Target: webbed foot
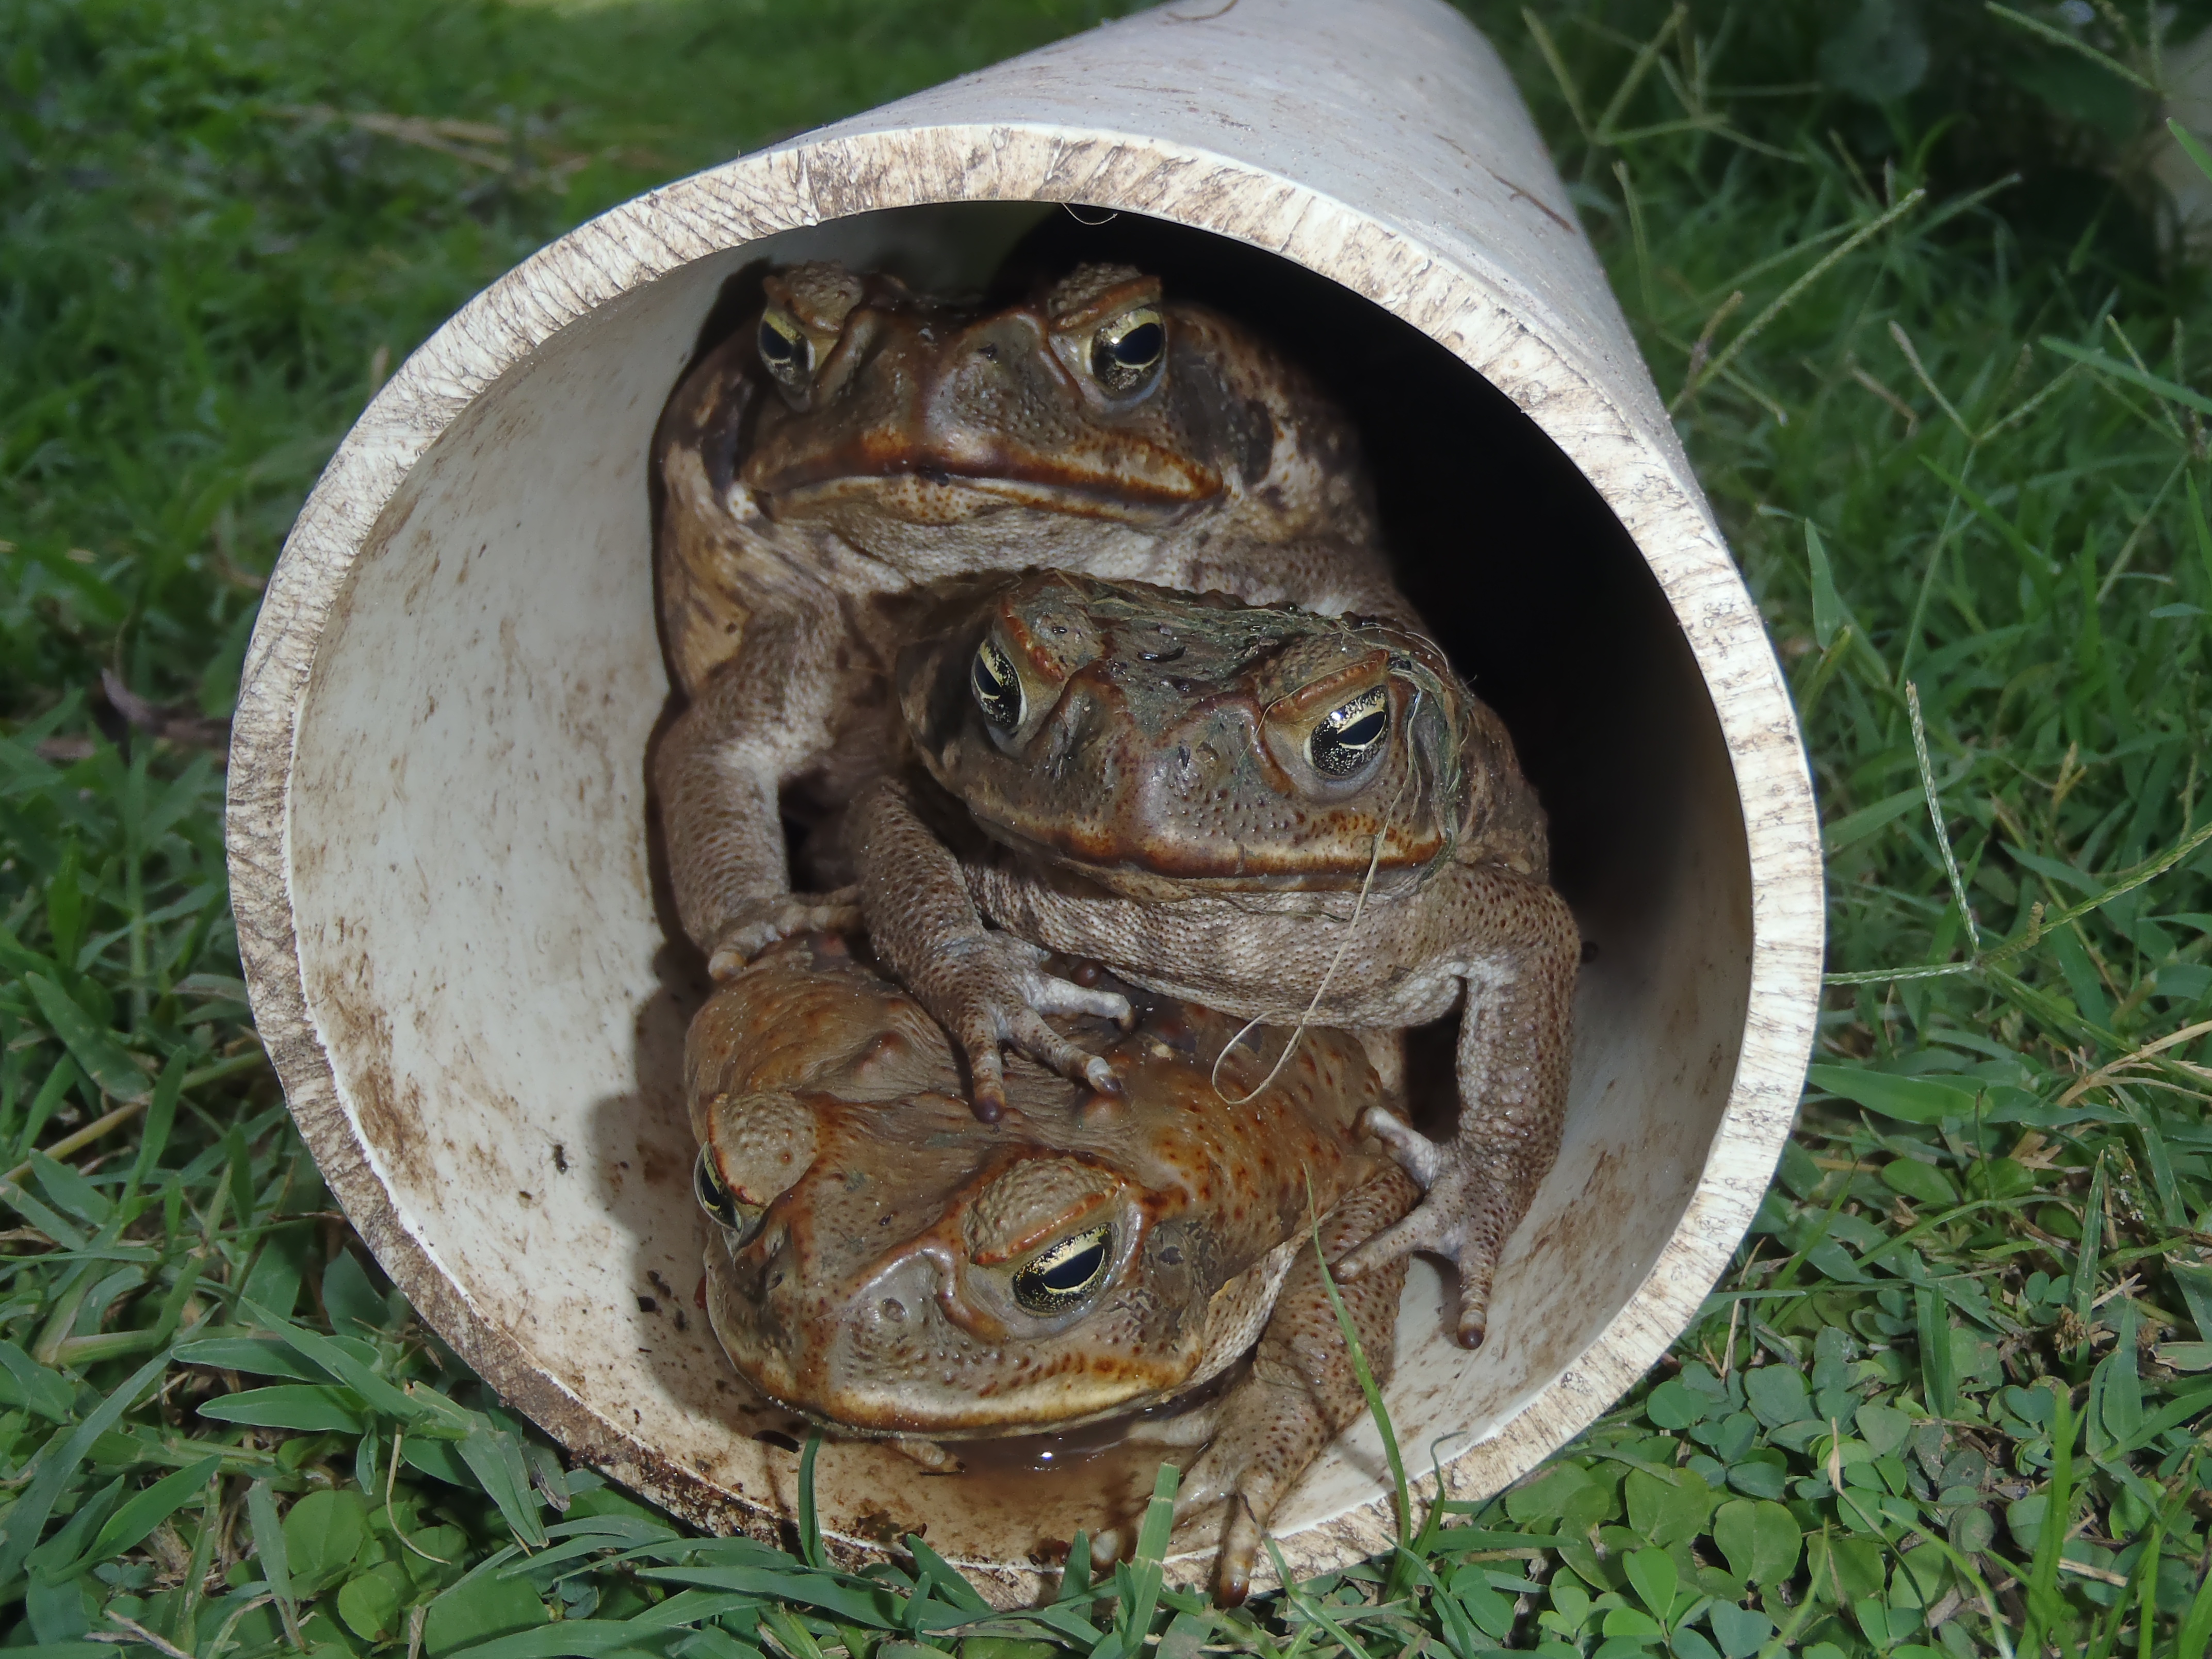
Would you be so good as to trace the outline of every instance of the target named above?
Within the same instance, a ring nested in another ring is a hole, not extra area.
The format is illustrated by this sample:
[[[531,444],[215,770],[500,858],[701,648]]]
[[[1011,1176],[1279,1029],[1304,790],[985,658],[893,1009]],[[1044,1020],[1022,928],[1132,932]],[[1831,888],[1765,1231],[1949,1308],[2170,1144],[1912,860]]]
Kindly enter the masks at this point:
[[[1236,1476],[1212,1468],[1203,1456],[1187,1473],[1176,1500],[1170,1552],[1203,1547],[1208,1541],[1218,1540],[1213,1577],[1213,1595],[1224,1607],[1239,1606],[1249,1596],[1252,1576],[1267,1529],[1255,1511],[1252,1498],[1239,1488]]]
[[[1501,1247],[1526,1210],[1541,1170],[1532,1177],[1514,1157],[1471,1145],[1465,1139],[1432,1141],[1383,1107],[1374,1107],[1362,1119],[1362,1127],[1382,1141],[1395,1160],[1422,1189],[1423,1197],[1410,1212],[1346,1255],[1337,1270],[1340,1278],[1352,1280],[1418,1251],[1444,1256],[1453,1263],[1460,1280],[1460,1303],[1454,1335],[1462,1346],[1478,1348],[1486,1337],[1488,1304]]]
[[[957,1453],[941,1443],[921,1438],[897,1437],[884,1442],[889,1447],[929,1473],[938,1474],[957,1474],[963,1472],[965,1465]]]
[[[971,1073],[973,1108],[980,1121],[996,1121],[1006,1106],[1001,1044],[1009,1045],[1060,1074],[1103,1093],[1119,1093],[1121,1084],[1109,1062],[1064,1037],[1046,1023],[1043,1014],[1090,1015],[1109,1019],[1127,1028],[1134,1018],[1129,1003],[1118,994],[1090,989],[1042,971],[1048,952],[1006,933],[989,930],[957,936],[940,945],[926,970],[914,976],[916,994],[939,1019],[967,1056]]]

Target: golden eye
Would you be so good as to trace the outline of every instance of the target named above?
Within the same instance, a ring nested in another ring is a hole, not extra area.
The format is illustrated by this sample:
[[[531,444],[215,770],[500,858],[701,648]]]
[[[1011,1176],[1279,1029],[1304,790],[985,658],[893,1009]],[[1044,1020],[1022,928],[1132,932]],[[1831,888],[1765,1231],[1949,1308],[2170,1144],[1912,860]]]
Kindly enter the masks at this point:
[[[1124,313],[1103,325],[1092,336],[1089,361],[1093,375],[1108,392],[1118,396],[1133,392],[1155,376],[1164,361],[1166,340],[1164,317],[1156,307],[1142,306]]]
[[[1024,697],[1021,683],[1010,659],[996,643],[988,639],[981,645],[971,668],[971,689],[986,720],[1000,730],[1010,732],[1019,727],[1024,711]]]
[[[1114,1231],[1111,1224],[1103,1224],[1070,1236],[1045,1249],[1012,1274],[1013,1299],[1024,1311],[1041,1316],[1050,1316],[1073,1310],[1103,1281],[1111,1261]]]
[[[763,313],[757,332],[757,350],[764,366],[774,378],[787,387],[803,388],[811,382],[813,367],[813,347],[793,318],[778,307],[772,307]]]
[[[756,1231],[765,1211],[743,1203],[722,1179],[708,1147],[702,1146],[695,1167],[695,1194],[701,1206],[717,1224],[737,1237],[737,1242],[742,1243]]]
[[[1307,757],[1316,771],[1331,777],[1346,777],[1359,770],[1381,751],[1388,739],[1390,722],[1385,689],[1376,685],[1328,713],[1313,728],[1307,740]]]

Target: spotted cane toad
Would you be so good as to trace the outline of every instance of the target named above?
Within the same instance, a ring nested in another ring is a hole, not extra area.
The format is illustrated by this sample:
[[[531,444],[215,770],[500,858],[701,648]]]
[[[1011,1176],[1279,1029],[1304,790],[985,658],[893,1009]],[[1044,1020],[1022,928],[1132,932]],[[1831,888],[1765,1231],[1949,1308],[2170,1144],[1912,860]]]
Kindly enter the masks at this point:
[[[1419,1248],[1449,1256],[1461,1273],[1460,1340],[1480,1343],[1498,1255],[1556,1156],[1565,1102],[1579,936],[1567,907],[1548,884],[1544,818],[1500,721],[1457,680],[1433,646],[1407,628],[1036,571],[948,604],[898,659],[898,695],[926,780],[887,774],[855,811],[864,907],[874,950],[968,1050],[980,1088],[998,1060],[996,1036],[1022,992],[1005,942],[1088,958],[1152,991],[1271,1024],[1305,1021],[1363,1032],[1387,1074],[1397,1032],[1441,1017],[1465,996],[1457,1053],[1461,1121],[1452,1138],[1434,1142],[1380,1107],[1368,1121],[1426,1194],[1419,1209],[1347,1259],[1351,1274]]]
[[[1382,1091],[1358,1045],[1338,1033],[1309,1033],[1277,1082],[1243,1110],[1223,1107],[1211,1081],[1216,1060],[1231,1086],[1250,1090],[1273,1064],[1289,1034],[1263,1030],[1232,1047],[1236,1021],[1164,1002],[1126,1035],[1096,1020],[1069,1023],[1121,1085],[1105,1097],[1021,1060],[1009,1068],[1007,1114],[988,1127],[969,1111],[951,1047],[927,1013],[830,936],[781,942],[725,984],[696,1018],[686,1049],[686,1090],[698,1139],[697,1196],[719,1228],[707,1251],[709,1310],[718,1336],[741,1374],[774,1400],[829,1427],[904,1442],[941,1468],[953,1462],[936,1443],[1060,1429],[1180,1399],[1207,1386],[1249,1352],[1254,1363],[1212,1406],[1177,1421],[1181,1443],[1206,1443],[1182,1485],[1178,1519],[1223,1527],[1218,1588],[1241,1600],[1267,1518],[1328,1440],[1362,1410],[1362,1394],[1314,1261],[1314,1215],[1329,1260],[1401,1216],[1418,1194],[1358,1124]],[[1346,1305],[1370,1360],[1387,1376],[1403,1263],[1346,1286]]]
[[[1282,356],[1230,319],[1164,295],[1158,281],[1127,267],[1085,265],[1030,299],[993,308],[911,294],[892,277],[808,264],[769,276],[758,317],[700,363],[672,396],[654,443],[663,500],[657,558],[663,633],[674,680],[688,704],[659,744],[653,764],[680,922],[725,975],[766,944],[798,928],[857,925],[850,891],[793,893],[783,819],[831,825],[807,844],[818,886],[849,879],[835,859],[834,820],[882,763],[896,725],[887,678],[904,595],[944,576],[1046,564],[1308,606],[1410,616],[1380,556],[1366,478],[1349,425]],[[1099,1012],[1075,987],[1034,986],[1049,1006]]]

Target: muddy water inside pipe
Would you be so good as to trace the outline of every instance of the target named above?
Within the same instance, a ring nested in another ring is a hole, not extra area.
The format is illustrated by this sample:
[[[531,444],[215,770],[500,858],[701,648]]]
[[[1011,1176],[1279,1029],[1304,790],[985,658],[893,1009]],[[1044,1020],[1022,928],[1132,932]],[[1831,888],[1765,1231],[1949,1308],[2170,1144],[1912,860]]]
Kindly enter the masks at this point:
[[[1139,1521],[1163,1462],[1184,1469],[1200,1452],[1203,1444],[1165,1444],[1151,1436],[1203,1409],[1245,1373],[1242,1366],[1209,1387],[1200,1398],[1061,1433],[961,1443],[952,1449],[963,1464],[960,1473],[942,1477],[959,1486],[963,1504],[1002,1513],[1011,1527],[1031,1524],[1042,1507],[1054,1514],[1096,1516],[1084,1529],[1093,1538],[1093,1562],[1101,1559],[1098,1534],[1112,1528],[1128,1534]],[[1030,1559],[1041,1567],[1062,1565],[1072,1538],[1040,1536]]]
[[[1092,1540],[1092,1560],[1102,1560],[1100,1534],[1119,1528],[1127,1536],[1140,1520],[1163,1463],[1187,1468],[1203,1444],[1170,1444],[1149,1437],[1203,1409],[1245,1372],[1240,1365],[1193,1400],[1062,1432],[962,1442],[947,1448],[960,1462],[957,1471],[922,1473],[921,1498],[939,1485],[957,1493],[964,1527],[988,1515],[1010,1535],[1032,1537],[1029,1561],[1040,1568],[1059,1568],[1079,1529]],[[886,1507],[859,1515],[851,1529],[855,1535],[888,1547],[898,1547],[909,1533],[930,1541],[930,1516],[926,1507],[908,1516]],[[799,1452],[810,1428],[794,1415],[777,1428],[757,1431],[756,1439],[793,1453]]]

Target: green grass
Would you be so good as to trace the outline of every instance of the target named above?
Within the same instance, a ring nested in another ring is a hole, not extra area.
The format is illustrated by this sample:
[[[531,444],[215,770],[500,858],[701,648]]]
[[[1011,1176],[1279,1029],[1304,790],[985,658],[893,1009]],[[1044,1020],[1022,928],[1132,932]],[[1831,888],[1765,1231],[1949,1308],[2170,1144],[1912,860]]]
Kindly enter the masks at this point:
[[[228,713],[258,591],[302,492],[379,376],[460,301],[545,238],[651,182],[1085,24],[1074,6],[647,3],[578,9],[360,0],[0,0],[0,1157],[12,1168],[0,1300],[0,1645],[212,1659],[320,1650],[915,1659],[915,1644],[988,1659],[1198,1651],[1629,1655],[2197,1654],[2209,1632],[2212,1377],[2212,885],[2205,615],[2212,609],[2207,279],[2163,253],[2144,159],[2166,136],[2150,98],[2096,52],[2155,80],[2142,9],[1838,7],[1479,6],[1535,107],[1762,607],[1802,706],[1828,831],[1833,978],[1803,1121],[1736,1267],[1652,1380],[1533,1480],[1492,1503],[1416,1516],[1406,1550],[1228,1616],[1163,1588],[1146,1554],[1044,1613],[993,1621],[931,1557],[859,1580],[750,1543],[699,1540],[552,1454],[378,1285],[293,1133],[245,1012],[220,859],[220,774],[185,742],[123,735],[97,682],[212,716]]]

